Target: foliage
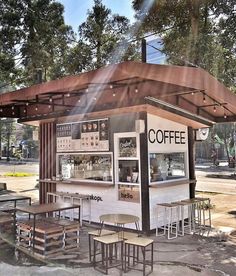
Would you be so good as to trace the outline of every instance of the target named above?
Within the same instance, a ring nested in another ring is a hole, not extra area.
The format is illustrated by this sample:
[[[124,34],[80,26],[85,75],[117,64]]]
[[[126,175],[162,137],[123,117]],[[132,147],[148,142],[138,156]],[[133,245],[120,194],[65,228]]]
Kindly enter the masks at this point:
[[[126,17],[117,15],[111,13],[111,10],[107,8],[103,5],[101,0],[94,0],[94,5],[91,10],[88,11],[88,15],[86,21],[82,23],[79,27],[79,45],[83,53],[85,53],[88,61],[84,63],[82,58],[83,69],[95,69],[103,66],[110,63],[114,63],[119,62],[122,60],[135,59],[137,58],[136,51],[133,44],[128,45],[127,41],[129,38],[127,34],[130,27],[129,21]],[[78,52],[77,48],[74,48],[73,50]]]
[[[143,21],[141,25],[141,32],[156,32],[162,37],[164,44],[163,50],[168,57],[171,64],[182,65],[198,66],[208,71],[233,90],[236,88],[235,79],[236,58],[235,55],[235,30],[236,26],[235,13],[235,1],[213,0],[179,0],[167,1],[165,0],[155,1],[133,0],[133,6],[136,12],[136,18]]]
[[[68,41],[73,38],[72,28],[64,24],[63,12],[64,10],[63,5],[52,0],[17,0],[13,1],[3,0],[0,3],[1,16],[0,14],[0,59],[1,63],[0,72],[0,81],[7,81],[10,79],[5,77],[10,72],[15,75],[10,78],[17,80],[14,85],[19,85],[20,83],[31,84],[35,82],[35,74],[40,70],[45,73],[45,79],[49,77],[53,79],[63,75],[64,71],[63,65],[59,68],[58,64],[63,64],[64,55],[68,48]]]

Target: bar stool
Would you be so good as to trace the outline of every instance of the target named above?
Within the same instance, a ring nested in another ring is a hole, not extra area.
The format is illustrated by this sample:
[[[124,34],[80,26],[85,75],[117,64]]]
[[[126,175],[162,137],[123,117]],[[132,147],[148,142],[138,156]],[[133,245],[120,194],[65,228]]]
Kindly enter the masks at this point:
[[[177,238],[178,234],[179,224],[179,206],[178,204],[170,203],[161,203],[156,205],[163,210],[163,216],[162,218],[163,222],[163,226],[158,227],[158,220],[157,223],[156,232],[156,236],[161,236],[166,235],[166,231],[167,233],[167,237],[168,239],[172,239]],[[158,229],[162,229],[163,230],[163,234],[159,234],[158,231]]]
[[[88,232],[89,246],[89,259],[90,263],[92,260],[93,253],[92,255],[92,253],[91,238],[96,237],[110,235],[117,233],[114,231],[103,229],[99,229],[97,230],[96,230]]]
[[[93,238],[94,243],[93,248],[94,249],[93,256],[93,264],[94,268],[103,273],[108,274],[108,269],[115,267],[121,266],[121,267],[123,271],[123,239],[119,238],[118,234],[114,234],[112,235],[108,235],[104,236],[96,237]],[[101,259],[97,261],[96,256],[98,255],[96,251],[98,247],[99,244],[101,247]],[[120,256],[118,256],[118,252],[119,246],[120,244]],[[114,253],[114,249],[115,247],[115,251]],[[101,264],[100,266],[98,265]]]
[[[129,269],[133,269],[139,270],[141,269],[135,268],[135,265],[142,264],[143,266],[142,270],[144,276],[149,274],[153,271],[153,240],[148,238],[141,237],[137,237],[132,239],[124,241],[124,270],[126,273]],[[146,275],[146,267],[148,264],[151,268],[151,270]],[[147,260],[147,254],[145,253],[149,252],[150,250],[150,258],[151,259]],[[133,264],[131,267],[130,263],[130,259],[133,259]],[[139,251],[141,251],[143,259],[140,259],[140,256]],[[132,248],[132,254],[131,251],[131,246]],[[151,247],[150,249],[148,248]]]
[[[188,234],[191,234],[192,232],[192,203],[188,202],[177,201],[171,203],[179,205],[179,219],[181,227],[179,230],[181,236],[184,236],[185,232],[185,228],[186,229],[188,230]],[[185,209],[187,209],[187,216],[186,215]],[[187,217],[187,221],[185,218]]]
[[[210,198],[198,197],[196,197],[195,200],[199,202],[199,206],[201,214],[201,226],[205,228],[206,227],[208,226],[209,227],[211,228],[211,207]],[[207,225],[207,221],[209,221],[208,225]],[[208,212],[208,217],[207,215]]]

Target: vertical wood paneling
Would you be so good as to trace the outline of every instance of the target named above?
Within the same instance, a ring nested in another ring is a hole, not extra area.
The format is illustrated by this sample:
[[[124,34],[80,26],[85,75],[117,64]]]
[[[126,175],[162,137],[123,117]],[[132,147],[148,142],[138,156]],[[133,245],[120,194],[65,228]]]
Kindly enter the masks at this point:
[[[51,179],[52,177],[56,175],[56,128],[55,123],[41,123],[40,126],[40,178],[41,180],[46,179]],[[54,191],[56,190],[56,184],[54,183],[46,183],[42,181],[40,183],[40,193],[39,191],[40,199],[40,203],[45,203],[46,201],[46,196],[47,192]]]

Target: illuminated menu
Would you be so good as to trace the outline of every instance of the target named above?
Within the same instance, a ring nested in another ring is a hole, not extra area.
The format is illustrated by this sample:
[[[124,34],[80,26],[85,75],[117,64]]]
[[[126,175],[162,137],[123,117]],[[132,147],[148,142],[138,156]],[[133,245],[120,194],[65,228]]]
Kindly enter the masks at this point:
[[[102,119],[100,120],[95,120],[79,122],[75,122],[67,124],[57,124],[57,152],[90,151],[109,151],[109,119]]]

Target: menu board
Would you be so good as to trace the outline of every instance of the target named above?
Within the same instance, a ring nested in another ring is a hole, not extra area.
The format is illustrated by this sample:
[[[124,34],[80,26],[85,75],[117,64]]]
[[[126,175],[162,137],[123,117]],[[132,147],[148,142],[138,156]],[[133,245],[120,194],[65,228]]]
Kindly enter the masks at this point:
[[[70,123],[64,124],[58,124],[56,134],[57,132],[57,152],[61,152],[86,151],[109,151],[109,119],[99,119],[101,120],[96,120],[77,122]]]
[[[137,150],[136,137],[121,137],[123,138],[119,138],[119,157],[137,157]]]

